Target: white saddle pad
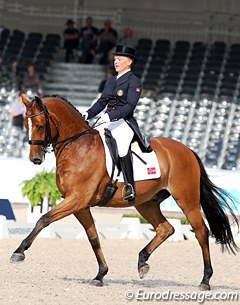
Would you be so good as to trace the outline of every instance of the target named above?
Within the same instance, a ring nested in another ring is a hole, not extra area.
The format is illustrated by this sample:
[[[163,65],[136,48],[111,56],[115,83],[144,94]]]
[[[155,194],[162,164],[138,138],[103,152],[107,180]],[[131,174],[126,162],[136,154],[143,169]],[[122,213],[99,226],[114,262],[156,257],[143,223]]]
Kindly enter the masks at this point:
[[[160,169],[159,165],[158,160],[154,151],[153,151],[149,153],[143,153],[140,148],[137,142],[133,142],[131,146],[131,150],[135,152],[138,156],[146,162],[146,164],[143,163],[138,157],[133,154],[133,162],[134,180],[137,181],[151,179],[155,179],[160,177]],[[109,176],[111,176],[112,170],[112,160],[108,147],[105,142],[105,137],[99,128],[99,132],[101,136],[102,140],[104,144],[106,159],[106,166]],[[124,181],[122,172],[118,178],[119,183]],[[115,169],[114,175],[113,179],[115,180],[117,177],[117,173],[118,171],[116,167]]]

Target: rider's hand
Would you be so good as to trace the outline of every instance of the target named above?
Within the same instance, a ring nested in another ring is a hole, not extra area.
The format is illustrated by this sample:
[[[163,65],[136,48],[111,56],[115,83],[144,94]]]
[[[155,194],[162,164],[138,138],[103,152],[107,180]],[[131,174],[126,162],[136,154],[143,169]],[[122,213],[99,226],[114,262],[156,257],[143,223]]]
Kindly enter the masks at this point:
[[[82,113],[82,116],[84,119],[86,121],[88,117],[88,111],[87,113],[86,111]]]
[[[104,114],[103,114],[99,120],[96,122],[99,124],[101,124],[108,123],[106,124],[110,123],[110,118],[108,114],[106,113]]]

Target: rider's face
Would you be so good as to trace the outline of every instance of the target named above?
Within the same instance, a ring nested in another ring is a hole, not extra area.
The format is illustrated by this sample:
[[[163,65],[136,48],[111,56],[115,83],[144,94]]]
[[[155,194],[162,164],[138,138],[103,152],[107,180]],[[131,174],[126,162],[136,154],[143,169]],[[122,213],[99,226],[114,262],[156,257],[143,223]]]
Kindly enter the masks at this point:
[[[130,69],[132,63],[132,59],[128,58],[130,57],[115,55],[114,58],[114,67],[117,73],[120,74],[118,73],[123,73],[127,70]]]

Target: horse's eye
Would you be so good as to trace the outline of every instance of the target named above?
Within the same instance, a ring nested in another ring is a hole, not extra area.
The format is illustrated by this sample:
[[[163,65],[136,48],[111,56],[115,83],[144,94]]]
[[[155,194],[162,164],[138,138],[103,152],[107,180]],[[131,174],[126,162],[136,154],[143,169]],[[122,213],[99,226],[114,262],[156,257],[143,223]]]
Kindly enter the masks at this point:
[[[42,124],[37,124],[36,127],[38,131],[40,131],[44,129],[44,125]]]

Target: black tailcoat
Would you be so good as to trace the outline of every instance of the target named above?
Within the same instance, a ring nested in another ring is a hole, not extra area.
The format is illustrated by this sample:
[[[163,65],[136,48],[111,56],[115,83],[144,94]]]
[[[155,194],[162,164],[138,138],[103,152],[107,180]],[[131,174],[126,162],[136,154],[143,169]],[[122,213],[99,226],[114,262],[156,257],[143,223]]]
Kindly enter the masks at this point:
[[[116,80],[116,76],[111,77],[106,83],[103,91],[101,96],[95,104],[91,108],[87,110],[88,114],[88,120],[94,117],[102,111],[106,107],[108,107],[106,111],[110,117],[110,121],[116,121],[122,118],[126,121],[133,130],[139,141],[141,145],[141,147],[144,151],[148,150],[148,143],[145,143],[145,139],[143,139],[141,132],[139,129],[137,122],[133,116],[134,109],[135,109],[138,102],[141,94],[142,86],[140,80],[130,71],[117,79]]]

